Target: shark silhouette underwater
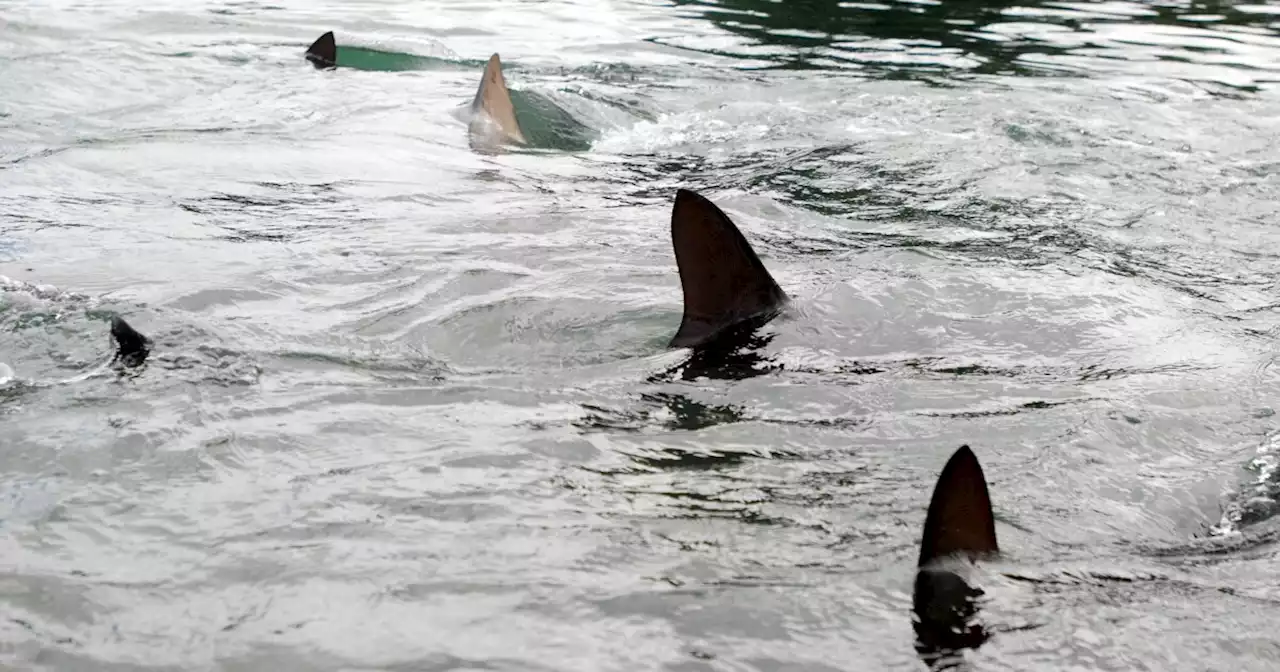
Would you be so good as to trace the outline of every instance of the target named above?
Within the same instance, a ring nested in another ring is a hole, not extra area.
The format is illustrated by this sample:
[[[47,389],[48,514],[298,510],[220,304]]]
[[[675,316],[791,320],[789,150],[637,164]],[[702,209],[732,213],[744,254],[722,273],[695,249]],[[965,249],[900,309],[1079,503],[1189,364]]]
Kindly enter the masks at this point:
[[[499,53],[494,53],[488,59],[477,91],[469,107],[469,129],[472,134],[495,142],[522,145],[541,145],[562,146],[566,149],[582,149],[587,145],[586,138],[592,131],[548,98],[526,92],[521,96],[526,124],[521,125],[511,90],[507,86]],[[400,61],[424,62],[431,59],[351,47],[339,48],[331,30],[319,37],[305,52],[305,59],[319,69],[333,69],[342,65],[338,54],[350,52],[351,58],[341,60],[354,62],[375,61],[383,65],[364,65],[364,69],[417,69]],[[378,54],[381,58],[375,58],[369,54]]]

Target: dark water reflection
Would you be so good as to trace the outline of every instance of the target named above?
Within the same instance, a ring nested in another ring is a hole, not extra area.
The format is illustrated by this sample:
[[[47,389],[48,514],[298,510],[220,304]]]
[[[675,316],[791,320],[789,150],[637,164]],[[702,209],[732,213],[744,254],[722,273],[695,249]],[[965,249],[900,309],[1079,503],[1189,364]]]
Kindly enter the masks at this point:
[[[1142,76],[1162,75],[1251,91],[1280,79],[1280,64],[1274,51],[1280,44],[1280,8],[1259,4],[1216,2],[1083,2],[891,0],[878,1],[804,0],[781,3],[768,0],[725,0],[714,3],[699,0],[676,2],[742,39],[733,45],[683,39],[681,47],[762,61],[764,67],[794,69],[854,68],[887,78],[913,78],[937,75],[1088,75],[1107,71]]]

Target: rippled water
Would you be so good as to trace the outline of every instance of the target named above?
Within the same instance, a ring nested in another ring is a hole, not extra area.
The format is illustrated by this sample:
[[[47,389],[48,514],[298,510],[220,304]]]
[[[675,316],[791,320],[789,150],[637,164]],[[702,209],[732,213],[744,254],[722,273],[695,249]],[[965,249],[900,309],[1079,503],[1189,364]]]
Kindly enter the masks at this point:
[[[1280,325],[1280,10],[1270,4],[1091,2],[544,2],[9,2],[0,7],[0,362],[0,504],[0,663],[11,669],[924,670],[912,646],[910,587],[928,494],[948,454],[968,442],[987,469],[1004,557],[986,579],[989,643],[966,655],[975,669],[1274,670],[1280,655],[1275,616],[1280,600],[1275,341]],[[686,350],[666,350],[682,310],[667,224],[676,187],[696,188],[727,210],[797,304],[727,366],[705,367]],[[490,53],[500,51],[524,121],[543,129],[534,147],[477,152],[460,117]],[[121,314],[157,342],[146,369],[125,376],[106,369],[110,315]],[[366,60],[326,72],[308,66],[301,52],[327,29]]]

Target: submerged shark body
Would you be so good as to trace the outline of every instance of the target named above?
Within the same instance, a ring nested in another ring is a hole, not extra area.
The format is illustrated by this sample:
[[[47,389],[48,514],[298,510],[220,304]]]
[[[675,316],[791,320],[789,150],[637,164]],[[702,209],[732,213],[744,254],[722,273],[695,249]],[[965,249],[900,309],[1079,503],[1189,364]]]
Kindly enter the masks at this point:
[[[977,649],[989,636],[981,625],[972,621],[978,610],[977,601],[984,594],[981,589],[971,586],[965,576],[973,561],[997,557],[999,553],[990,498],[984,474],[976,457],[966,444],[956,451],[945,466],[934,489],[924,527],[913,593],[914,628],[917,635],[916,648],[923,661],[935,668],[949,667],[957,652],[964,648]]]
[[[528,141],[516,117],[515,108],[505,79],[499,54],[495,53],[488,60],[475,96],[469,108],[470,113],[469,130],[473,138],[525,145]],[[319,37],[305,52],[305,59],[319,69],[332,69],[338,67],[338,48],[334,34],[331,30]]]

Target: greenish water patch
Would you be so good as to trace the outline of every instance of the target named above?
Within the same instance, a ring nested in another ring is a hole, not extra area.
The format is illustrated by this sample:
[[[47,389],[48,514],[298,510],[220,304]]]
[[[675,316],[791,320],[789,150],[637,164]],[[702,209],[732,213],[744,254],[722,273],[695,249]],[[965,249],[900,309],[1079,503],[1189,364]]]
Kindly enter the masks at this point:
[[[566,151],[586,151],[599,132],[577,118],[548,95],[514,89],[508,89],[521,129],[532,148]],[[421,70],[458,69],[475,70],[478,82],[485,62],[450,59],[354,46],[339,46],[336,51],[336,66],[377,73]]]
[[[354,46],[339,46],[337,50],[337,66],[366,71],[383,72],[396,72],[403,71],[482,67],[483,61],[464,61],[460,62],[442,58],[425,56],[402,52],[394,52]]]
[[[598,132],[580,121],[549,97],[535,92],[510,89],[510,94],[521,129],[531,147],[567,151],[584,151],[590,148],[592,142],[598,136]]]

